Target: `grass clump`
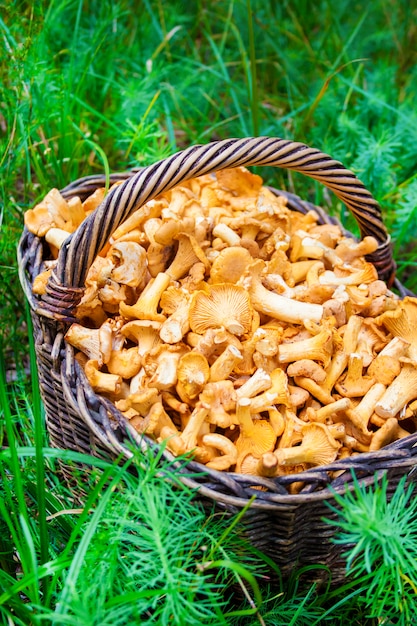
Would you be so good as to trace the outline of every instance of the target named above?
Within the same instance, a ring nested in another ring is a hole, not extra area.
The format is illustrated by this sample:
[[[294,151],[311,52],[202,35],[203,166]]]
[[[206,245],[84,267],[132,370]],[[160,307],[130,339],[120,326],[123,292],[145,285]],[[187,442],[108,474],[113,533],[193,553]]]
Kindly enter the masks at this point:
[[[379,623],[405,626],[416,623],[417,617],[417,577],[416,573],[417,551],[417,501],[415,497],[415,486],[411,484],[406,486],[407,476],[402,477],[393,494],[390,494],[389,482],[385,474],[381,480],[367,488],[355,480],[355,490],[342,496],[335,495],[335,501],[341,508],[338,519],[329,523],[337,526],[339,530],[335,542],[348,547],[345,556],[347,560],[347,571],[361,588],[360,603],[365,606],[369,616],[377,618]]]
[[[226,523],[214,520],[207,526],[205,511],[193,502],[193,492],[175,486],[174,469],[148,458],[144,468],[142,458],[137,477],[125,475],[122,483],[116,491],[106,491],[93,515],[98,518],[95,524],[92,518],[84,529],[84,536],[74,554],[70,569],[64,578],[62,590],[56,595],[56,610],[42,614],[43,623],[62,623],[82,625],[120,625],[129,623],[152,624],[226,624],[226,601],[223,588],[233,576],[234,569],[255,584],[255,592],[259,593],[251,570],[238,565],[237,549],[240,544],[232,534],[226,541]],[[249,550],[241,546],[241,557]]]

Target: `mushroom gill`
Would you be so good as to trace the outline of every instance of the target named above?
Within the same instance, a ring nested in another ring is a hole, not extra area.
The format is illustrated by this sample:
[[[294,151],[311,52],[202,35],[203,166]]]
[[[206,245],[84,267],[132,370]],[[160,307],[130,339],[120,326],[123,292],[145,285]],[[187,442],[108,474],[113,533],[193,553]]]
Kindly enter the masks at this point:
[[[219,283],[221,284],[209,285],[207,291],[196,291],[191,301],[190,312],[190,326],[193,331],[199,334],[203,334],[208,328],[218,328],[222,327],[232,334],[240,336],[250,331],[252,323],[252,309],[249,296],[246,290],[239,286],[227,283]]]

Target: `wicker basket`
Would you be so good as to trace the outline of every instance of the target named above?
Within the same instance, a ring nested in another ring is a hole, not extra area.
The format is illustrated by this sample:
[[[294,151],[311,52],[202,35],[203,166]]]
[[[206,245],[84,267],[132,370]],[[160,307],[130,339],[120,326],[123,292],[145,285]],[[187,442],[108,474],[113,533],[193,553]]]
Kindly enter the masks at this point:
[[[57,267],[48,284],[46,295],[40,298],[32,294],[32,283],[41,270],[45,250],[41,240],[25,230],[20,241],[18,256],[21,283],[31,307],[42,398],[46,409],[46,420],[52,446],[91,454],[108,459],[131,456],[127,439],[142,447],[156,445],[138,436],[111,402],[93,392],[74,356],[73,348],[64,342],[63,337],[74,316],[74,310],[82,295],[84,281],[89,267],[112,233],[131,213],[152,198],[186,180],[213,171],[242,165],[275,166],[301,172],[330,188],[351,210],[359,225],[362,237],[372,234],[379,243],[379,249],[369,258],[376,266],[380,278],[392,285],[395,271],[389,237],[383,224],[379,205],[351,172],[325,154],[299,143],[281,139],[264,137],[226,140],[189,148],[153,165],[130,173],[113,175],[110,182],[125,181],[113,189],[98,208],[65,243],[60,252]],[[375,474],[387,473],[391,492],[403,475],[408,474],[410,481],[415,479],[413,468],[417,463],[417,432],[374,453],[366,453],[294,475],[287,475],[272,479],[215,471],[193,462],[179,470],[183,483],[197,488],[202,499],[229,513],[234,513],[247,505],[249,498],[256,497],[244,516],[245,531],[251,542],[275,560],[285,576],[296,566],[322,563],[331,569],[334,583],[343,578],[345,565],[338,546],[331,542],[335,529],[323,521],[323,517],[334,517],[325,502],[333,503],[333,490],[339,493],[352,488],[352,471],[366,484],[373,482]],[[62,192],[67,199],[76,195],[84,199],[103,183],[103,177],[87,177],[71,183]],[[314,207],[291,194],[287,194],[289,208],[305,212]],[[289,493],[290,484],[301,480],[305,483],[297,495]],[[317,206],[322,224],[337,222]],[[330,480],[329,471],[340,470],[337,478]],[[409,292],[396,283],[402,297]],[[316,571],[313,576],[319,580],[324,574]],[[254,488],[262,483],[264,490]]]

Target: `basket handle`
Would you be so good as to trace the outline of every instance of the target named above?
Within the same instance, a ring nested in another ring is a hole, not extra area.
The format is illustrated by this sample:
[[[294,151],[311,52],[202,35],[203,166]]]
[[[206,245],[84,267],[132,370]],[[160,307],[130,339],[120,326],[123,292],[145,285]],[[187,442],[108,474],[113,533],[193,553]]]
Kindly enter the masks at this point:
[[[279,138],[261,137],[257,138],[229,139],[191,147],[144,168],[112,190],[100,205],[63,244],[59,254],[57,266],[49,281],[46,293],[43,297],[42,310],[44,315],[65,321],[74,320],[73,312],[83,293],[86,275],[95,258],[117,227],[146,202],[186,180],[221,169],[242,166],[275,166],[300,172],[320,182],[332,190],[335,194],[352,212],[360,228],[361,237],[368,235],[375,237],[379,245],[377,251],[367,257],[375,266],[381,279],[391,283],[394,277],[395,269],[389,235],[383,223],[380,206],[354,174],[328,155],[301,143]]]

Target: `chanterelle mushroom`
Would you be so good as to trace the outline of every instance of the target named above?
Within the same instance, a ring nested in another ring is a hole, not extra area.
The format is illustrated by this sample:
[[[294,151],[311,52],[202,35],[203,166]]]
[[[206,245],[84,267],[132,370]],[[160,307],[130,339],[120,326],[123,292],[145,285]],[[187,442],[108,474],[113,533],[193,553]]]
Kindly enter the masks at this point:
[[[346,375],[343,380],[336,384],[336,389],[341,395],[349,398],[354,397],[364,396],[374,384],[375,380],[369,376],[363,376],[363,360],[362,356],[356,353],[352,353],[349,357],[348,362],[348,370]]]
[[[288,363],[304,359],[308,359],[314,361],[320,361],[325,368],[329,365],[331,357],[333,344],[333,334],[331,330],[324,327],[320,333],[308,339],[286,343],[280,343],[278,350],[278,358],[280,363]]]
[[[159,335],[159,330],[162,323],[152,320],[133,320],[123,325],[120,332],[128,339],[138,344],[138,351],[141,356],[144,356],[159,345],[161,342]]]
[[[247,455],[251,454],[259,459],[264,453],[272,451],[275,445],[276,437],[274,430],[268,421],[260,419],[256,421],[252,419],[250,411],[251,400],[248,398],[240,398],[237,403],[237,417],[240,428],[240,435],[235,444],[238,452],[236,467],[237,472],[241,467],[242,463]]]
[[[190,307],[190,326],[193,331],[202,335],[208,328],[224,328],[231,333],[238,336],[245,334],[251,329],[252,321],[252,309],[248,293],[241,287],[228,283],[221,284],[209,285],[207,291],[198,291],[193,294]]]
[[[101,365],[110,356],[111,348],[111,341],[105,345],[103,345],[103,335],[100,331],[100,329],[89,329],[77,323],[73,323],[66,333],[65,337],[66,341],[89,357],[89,359],[96,360]]]
[[[204,252],[194,237],[186,233],[180,233],[175,238],[180,243],[175,258],[171,264],[166,270],[166,272],[173,280],[177,280],[185,275],[195,263],[202,262],[207,269],[209,267],[209,263]]]
[[[85,365],[84,370],[88,380],[93,389],[98,393],[117,394],[121,387],[122,383],[122,379],[119,375],[107,373],[99,371],[98,362],[95,360],[89,360]]]
[[[110,357],[106,365],[109,372],[121,376],[125,379],[129,379],[136,375],[139,371],[141,366],[141,356],[137,347],[121,350],[112,350]]]
[[[120,314],[129,319],[136,319],[153,320],[163,322],[166,318],[164,315],[158,312],[159,301],[163,292],[168,286],[171,279],[168,274],[161,272],[155,278],[150,281],[143,291],[134,305],[127,305],[123,302],[120,303]]]
[[[51,189],[42,201],[32,209],[25,212],[25,224],[28,229],[39,237],[44,237],[50,228],[54,227],[63,229],[67,221],[71,219],[71,215],[67,203],[58,190],[59,189]]]
[[[247,249],[240,247],[231,246],[222,250],[214,261],[211,268],[210,274],[211,282],[215,284],[218,283],[231,283],[235,284],[239,279],[250,263],[253,262],[253,258]]]
[[[310,378],[319,384],[324,382],[326,377],[326,373],[322,367],[319,364],[312,360],[307,358],[305,358],[292,363],[288,366],[287,371],[288,376],[292,377],[299,376],[306,376]]]
[[[273,405],[281,405],[290,406],[290,399],[288,385],[288,378],[284,371],[279,368],[276,368],[270,372],[271,386],[261,394],[254,396],[251,400],[251,413],[258,413],[269,409]]]
[[[317,322],[321,320],[323,316],[323,307],[320,305],[295,301],[270,291],[263,286],[261,280],[261,273],[264,267],[264,263],[259,259],[250,265],[239,281],[240,285],[247,289],[252,301],[254,308],[260,312],[280,320],[288,322],[301,323],[304,319],[309,319]]]
[[[143,365],[147,373],[150,377],[148,384],[151,387],[155,387],[161,390],[169,390],[175,386],[177,382],[177,369],[179,361],[182,355],[186,353],[188,349],[185,345],[181,344],[170,345],[164,344],[160,344],[143,358]]]
[[[387,389],[382,397],[375,406],[375,412],[380,416],[384,418],[394,417],[412,400],[417,399],[417,363],[404,363],[399,374]]]
[[[410,357],[417,362],[417,298],[407,297],[398,303],[396,309],[388,311],[379,316],[376,320],[377,324],[382,324],[391,332],[394,337],[399,337],[410,344],[408,350]]]
[[[133,287],[138,287],[143,280],[147,269],[146,258],[146,250],[140,245],[134,242],[115,242],[111,248],[110,253],[113,260],[114,266],[111,272],[111,278],[116,282]]]
[[[306,424],[303,430],[303,439],[301,445],[290,448],[281,448],[274,452],[280,465],[294,465],[306,463],[310,465],[324,465],[330,463],[335,460],[341,444],[330,435],[328,428],[324,425],[320,423]]]
[[[209,382],[204,388],[199,397],[200,404],[208,410],[208,414],[207,418],[209,423],[217,426],[223,429],[228,428],[238,423],[233,414],[236,403],[236,393],[234,387],[233,382],[229,380],[222,380],[215,382]]]
[[[220,434],[213,433],[209,433],[202,436],[202,442],[204,445],[211,446],[223,453],[207,462],[207,467],[218,470],[227,470],[236,463],[238,454],[236,446],[226,437]]]
[[[160,303],[164,314],[170,315],[162,325],[160,331],[160,336],[163,341],[170,344],[179,342],[190,329],[189,315],[190,313],[190,294],[183,288],[171,286],[162,295]]]
[[[215,382],[223,380],[226,380],[233,371],[235,367],[243,358],[241,353],[234,345],[228,345],[219,357],[212,364],[210,370],[210,381]]]
[[[189,404],[195,400],[202,390],[209,378],[210,368],[206,358],[203,355],[196,352],[189,352],[179,359],[177,370],[177,381],[176,390],[181,400]]]

